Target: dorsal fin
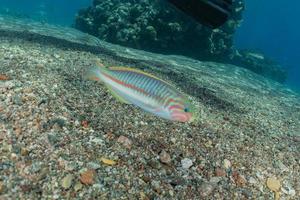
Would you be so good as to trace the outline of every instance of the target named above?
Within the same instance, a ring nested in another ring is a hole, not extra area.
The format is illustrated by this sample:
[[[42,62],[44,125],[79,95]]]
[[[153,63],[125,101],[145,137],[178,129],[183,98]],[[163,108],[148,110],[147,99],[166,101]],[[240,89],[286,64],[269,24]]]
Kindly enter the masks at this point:
[[[146,72],[142,71],[138,69],[131,68],[119,66],[112,66],[114,67],[109,67],[109,70],[113,70],[111,71],[117,70],[131,72],[133,72],[144,75],[148,77],[150,77],[154,79],[158,80],[174,88],[175,88],[174,86],[167,82],[153,75]]]

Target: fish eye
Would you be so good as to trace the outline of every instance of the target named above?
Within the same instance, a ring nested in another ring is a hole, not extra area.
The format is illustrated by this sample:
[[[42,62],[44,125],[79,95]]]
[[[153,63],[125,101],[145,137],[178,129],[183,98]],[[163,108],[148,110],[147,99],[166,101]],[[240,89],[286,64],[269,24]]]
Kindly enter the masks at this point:
[[[184,108],[184,112],[189,112],[189,110],[186,106],[186,108]]]

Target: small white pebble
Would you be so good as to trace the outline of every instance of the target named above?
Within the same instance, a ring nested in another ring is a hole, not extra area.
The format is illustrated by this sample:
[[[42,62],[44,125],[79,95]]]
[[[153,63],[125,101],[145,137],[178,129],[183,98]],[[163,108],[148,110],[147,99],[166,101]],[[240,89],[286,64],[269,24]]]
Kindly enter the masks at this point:
[[[296,194],[296,192],[291,186],[287,185],[289,186],[281,187],[281,191],[285,194],[292,196],[295,196]]]
[[[183,169],[188,169],[193,165],[193,161],[192,160],[188,158],[185,158],[181,160],[181,164]]]
[[[171,141],[174,145],[176,142],[176,138],[171,138]]]
[[[289,195],[294,196],[296,195],[296,191],[294,189],[290,188],[289,193]]]
[[[264,177],[262,173],[260,172],[256,172],[256,177],[260,180],[264,180]]]
[[[255,185],[257,182],[255,178],[251,177],[249,179],[249,183]]]
[[[227,169],[231,168],[231,163],[228,159],[224,159],[223,164],[224,168]]]
[[[80,124],[81,123],[77,120],[75,120],[74,124],[76,125],[74,126],[79,126]]]

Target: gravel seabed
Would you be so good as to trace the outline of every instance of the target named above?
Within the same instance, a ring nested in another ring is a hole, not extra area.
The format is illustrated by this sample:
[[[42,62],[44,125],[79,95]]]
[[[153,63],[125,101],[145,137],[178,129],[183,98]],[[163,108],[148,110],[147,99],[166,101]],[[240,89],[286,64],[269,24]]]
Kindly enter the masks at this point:
[[[275,194],[267,183],[268,178],[280,182],[279,199],[300,199],[300,97],[293,92],[277,93],[275,89],[269,89],[270,85],[263,84],[252,90],[231,83],[223,84],[224,88],[213,87],[218,81],[217,76],[211,86],[215,92],[230,96],[229,101],[239,109],[222,109],[218,106],[212,106],[198,96],[190,96],[200,113],[198,121],[190,123],[180,123],[167,121],[151,115],[133,106],[120,103],[99,83],[83,80],[82,76],[85,70],[94,65],[99,58],[106,65],[123,65],[112,58],[81,51],[75,51],[18,39],[0,37],[0,136],[0,199],[158,199],[275,199]],[[207,79],[203,78],[202,83],[208,84]],[[159,76],[159,69],[152,72]],[[208,77],[213,75],[203,74]],[[166,78],[162,73],[161,77]]]

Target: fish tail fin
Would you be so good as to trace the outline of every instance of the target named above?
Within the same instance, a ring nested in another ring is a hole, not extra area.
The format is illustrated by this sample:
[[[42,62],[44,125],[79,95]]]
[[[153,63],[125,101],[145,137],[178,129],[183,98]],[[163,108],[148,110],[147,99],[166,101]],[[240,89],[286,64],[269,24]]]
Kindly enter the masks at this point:
[[[101,76],[102,72],[107,71],[107,70],[103,64],[101,62],[97,61],[96,62],[96,66],[94,66],[88,69],[86,73],[84,74],[84,78],[85,80],[89,80],[100,81],[101,80]]]
[[[98,66],[94,66],[94,67],[89,68],[86,72],[83,77],[85,80],[89,80],[100,81],[101,73],[101,71]]]

